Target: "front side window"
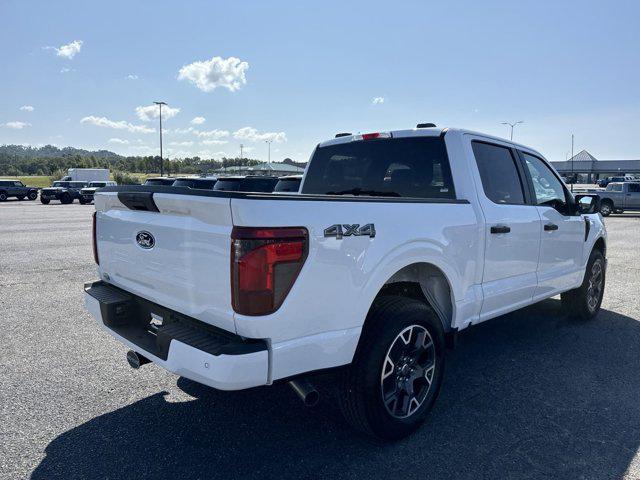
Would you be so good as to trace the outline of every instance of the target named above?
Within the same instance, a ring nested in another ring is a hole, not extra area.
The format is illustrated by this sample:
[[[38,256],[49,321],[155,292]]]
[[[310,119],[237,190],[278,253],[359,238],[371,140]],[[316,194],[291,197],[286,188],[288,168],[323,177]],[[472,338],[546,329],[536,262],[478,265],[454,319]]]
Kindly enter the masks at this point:
[[[478,166],[483,187],[486,196],[495,203],[502,204],[520,205],[525,204],[525,200],[522,182],[516,166],[515,160],[510,149],[502,146],[475,141],[473,141],[472,146],[473,152]]]
[[[560,180],[554,174],[550,168],[539,158],[523,152],[523,156],[533,184],[536,198],[536,204],[553,206],[559,204],[565,205],[566,201],[565,191]]]
[[[317,148],[310,162],[301,194],[310,194],[372,196],[395,197],[408,197],[425,199],[434,198],[456,198],[444,140],[439,137],[412,137],[410,138],[390,138],[347,142]]]
[[[17,187],[22,187],[25,185],[20,181],[16,181],[15,183],[14,181],[14,186]]]

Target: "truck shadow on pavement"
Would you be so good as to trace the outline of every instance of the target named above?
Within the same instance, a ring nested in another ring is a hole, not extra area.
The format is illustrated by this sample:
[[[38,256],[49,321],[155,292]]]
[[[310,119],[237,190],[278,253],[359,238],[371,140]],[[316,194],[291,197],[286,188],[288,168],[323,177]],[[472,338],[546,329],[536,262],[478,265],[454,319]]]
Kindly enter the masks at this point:
[[[457,349],[450,352],[443,391],[426,425],[413,436],[396,444],[381,445],[353,433],[341,418],[329,377],[319,379],[318,386],[323,397],[318,408],[306,409],[286,384],[240,392],[219,392],[179,378],[179,387],[196,398],[190,401],[169,402],[165,391],[93,419],[57,437],[46,447],[46,456],[32,475],[32,479],[73,478],[331,478],[597,478],[617,478],[630,471],[638,473],[640,466],[634,456],[640,444],[640,321],[607,310],[594,321],[582,322],[567,319],[559,312],[559,300],[550,300],[462,332]]]

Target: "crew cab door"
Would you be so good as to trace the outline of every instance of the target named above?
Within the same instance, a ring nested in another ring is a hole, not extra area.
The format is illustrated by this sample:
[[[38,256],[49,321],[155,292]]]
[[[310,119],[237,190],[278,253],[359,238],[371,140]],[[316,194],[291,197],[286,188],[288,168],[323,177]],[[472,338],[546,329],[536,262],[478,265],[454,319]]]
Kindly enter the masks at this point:
[[[575,288],[582,281],[583,275],[582,265],[585,240],[586,225],[584,217],[573,212],[569,194],[558,176],[544,160],[533,154],[519,150],[518,153],[523,164],[532,198],[541,218],[541,236],[540,253],[537,272],[539,283],[534,297],[545,298],[569,289]]]
[[[626,183],[625,186],[624,206],[627,208],[640,209],[640,183]]]
[[[516,309],[531,302],[537,286],[537,270],[540,247],[541,220],[537,208],[532,205],[524,171],[516,151],[507,144],[501,144],[498,140],[489,142],[479,137],[471,137],[470,147],[477,167],[477,174],[473,171],[479,203],[485,218],[485,253],[482,283],[483,299],[479,320],[485,320]]]

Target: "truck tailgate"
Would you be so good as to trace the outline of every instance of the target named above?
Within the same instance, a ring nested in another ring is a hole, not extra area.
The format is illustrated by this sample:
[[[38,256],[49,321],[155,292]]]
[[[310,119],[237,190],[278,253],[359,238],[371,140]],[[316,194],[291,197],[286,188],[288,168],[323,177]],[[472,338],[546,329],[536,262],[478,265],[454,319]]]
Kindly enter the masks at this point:
[[[183,195],[174,195],[163,193],[154,193],[153,200],[159,212],[130,209],[119,200],[116,192],[96,194],[96,233],[101,277],[113,285],[179,312],[235,333],[230,287],[230,236],[232,222],[229,198]]]

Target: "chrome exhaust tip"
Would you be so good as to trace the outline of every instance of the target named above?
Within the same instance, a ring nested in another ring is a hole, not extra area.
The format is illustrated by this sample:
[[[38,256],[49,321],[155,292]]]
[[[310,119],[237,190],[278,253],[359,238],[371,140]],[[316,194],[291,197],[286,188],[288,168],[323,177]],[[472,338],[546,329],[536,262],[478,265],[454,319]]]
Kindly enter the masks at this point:
[[[149,359],[143,356],[132,350],[129,350],[126,355],[127,363],[134,369],[138,369],[145,364],[150,363]]]
[[[312,407],[318,404],[319,400],[319,393],[311,383],[304,379],[290,380],[289,384],[294,391],[303,402],[305,406]]]

